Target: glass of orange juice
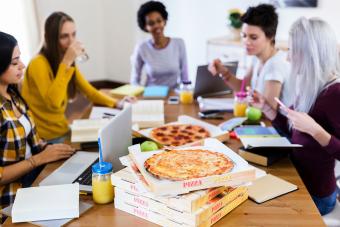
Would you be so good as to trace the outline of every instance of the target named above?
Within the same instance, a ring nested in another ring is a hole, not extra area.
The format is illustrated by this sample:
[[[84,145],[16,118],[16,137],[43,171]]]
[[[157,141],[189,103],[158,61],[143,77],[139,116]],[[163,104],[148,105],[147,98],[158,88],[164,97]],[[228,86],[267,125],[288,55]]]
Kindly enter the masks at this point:
[[[247,96],[246,92],[240,91],[235,94],[234,105],[234,110],[233,112],[235,117],[245,117],[246,115],[246,110],[248,106],[247,97]]]
[[[193,94],[193,90],[191,86],[191,81],[183,81],[180,87],[180,102],[183,104],[189,104],[193,103],[194,99]]]
[[[114,191],[112,183],[111,185],[112,164],[108,162],[98,162],[92,166],[92,189],[93,199],[95,203],[100,204],[104,204],[112,202],[114,198]]]

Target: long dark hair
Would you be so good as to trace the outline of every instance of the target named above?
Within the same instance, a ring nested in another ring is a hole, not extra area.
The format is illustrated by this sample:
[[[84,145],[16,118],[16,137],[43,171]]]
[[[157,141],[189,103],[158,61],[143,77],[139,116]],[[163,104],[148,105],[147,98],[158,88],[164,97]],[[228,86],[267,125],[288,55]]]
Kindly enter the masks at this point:
[[[62,12],[54,12],[46,19],[44,29],[44,42],[42,47],[40,51],[40,54],[44,55],[48,61],[52,69],[54,76],[56,76],[59,66],[64,56],[64,54],[59,44],[59,40],[60,34],[62,27],[65,22],[74,22],[74,20],[68,15]],[[68,96],[72,98],[76,95],[76,89],[75,78],[74,75],[68,85]]]
[[[4,72],[6,72],[12,61],[12,57],[14,49],[18,44],[16,39],[11,35],[0,31],[0,77],[2,76]],[[8,92],[15,95],[19,97],[19,99],[23,102],[27,109],[28,109],[28,105],[27,104],[21,95],[16,84],[10,84],[9,86],[8,84],[7,92]]]

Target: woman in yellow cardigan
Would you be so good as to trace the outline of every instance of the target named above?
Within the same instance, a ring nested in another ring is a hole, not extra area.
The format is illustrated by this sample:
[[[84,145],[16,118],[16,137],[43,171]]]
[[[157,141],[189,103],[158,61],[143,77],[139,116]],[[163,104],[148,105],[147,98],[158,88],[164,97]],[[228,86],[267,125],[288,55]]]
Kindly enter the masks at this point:
[[[27,68],[22,88],[22,95],[27,102],[33,114],[39,136],[51,143],[56,143],[64,141],[69,131],[68,123],[64,114],[69,99],[74,97],[77,89],[81,91],[88,99],[97,104],[113,107],[117,106],[121,107],[124,101],[132,101],[128,99],[124,99],[119,102],[95,89],[83,76],[75,64],[75,59],[85,53],[81,43],[76,40],[76,29],[75,24],[72,18],[66,14],[61,12],[55,12],[48,17],[45,23],[45,37],[44,44],[39,53],[36,57],[32,59]]]

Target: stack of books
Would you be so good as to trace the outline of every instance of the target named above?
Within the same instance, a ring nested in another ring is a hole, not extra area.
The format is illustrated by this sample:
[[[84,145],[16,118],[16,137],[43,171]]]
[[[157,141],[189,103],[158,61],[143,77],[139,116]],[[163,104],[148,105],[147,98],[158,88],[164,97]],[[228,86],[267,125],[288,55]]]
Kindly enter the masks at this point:
[[[133,104],[132,105],[132,120],[133,124],[137,124],[140,129],[155,127],[159,126],[164,125],[164,101],[162,100],[139,100],[139,101]]]
[[[113,174],[111,179],[112,183],[115,187],[115,208],[126,212],[162,226],[176,226],[180,227],[199,226],[211,226],[242,203],[248,198],[247,188],[243,186],[239,187],[226,187],[224,186],[201,190],[196,191],[185,194],[172,197],[157,196],[150,192],[146,192],[144,187],[136,180],[128,168],[122,170]]]
[[[301,145],[295,144],[291,144],[287,138],[281,136],[273,127],[251,126],[246,126],[242,127],[239,127],[234,130],[236,134],[240,139],[243,145],[239,150],[239,155],[249,162],[255,163],[264,166],[268,166],[281,159],[288,156],[288,153],[295,147],[301,147]]]
[[[107,125],[110,120],[109,118],[105,118],[103,119],[80,119],[74,120],[72,124],[70,125],[71,131],[71,142],[74,143],[95,142],[98,140],[98,133],[101,128]]]
[[[143,86],[139,86],[128,84],[121,86],[117,88],[110,90],[110,94],[117,97],[121,98],[125,96],[137,96],[143,93],[144,89],[144,87]]]

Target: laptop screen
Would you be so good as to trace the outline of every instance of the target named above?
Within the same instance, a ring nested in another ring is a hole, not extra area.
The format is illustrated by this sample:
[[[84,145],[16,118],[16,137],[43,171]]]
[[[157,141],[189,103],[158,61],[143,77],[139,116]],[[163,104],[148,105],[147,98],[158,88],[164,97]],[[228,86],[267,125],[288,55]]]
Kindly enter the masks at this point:
[[[194,90],[194,94],[195,98],[199,96],[220,95],[226,94],[231,92],[231,90],[224,82],[221,78],[217,76],[213,76],[209,71],[208,69],[208,65],[201,65],[203,66],[198,66],[197,71],[196,81]],[[231,73],[235,75],[237,70],[238,62],[227,62],[229,64],[225,66],[231,71]]]

